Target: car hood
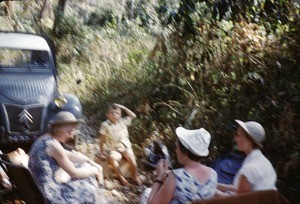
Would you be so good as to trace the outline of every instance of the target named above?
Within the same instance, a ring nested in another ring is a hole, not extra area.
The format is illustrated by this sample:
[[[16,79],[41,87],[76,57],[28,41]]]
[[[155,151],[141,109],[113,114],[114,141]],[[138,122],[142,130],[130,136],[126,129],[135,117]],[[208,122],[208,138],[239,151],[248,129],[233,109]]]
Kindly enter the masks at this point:
[[[34,73],[26,74],[22,73],[18,74],[14,73],[13,74],[7,73],[0,73],[0,96],[2,99],[1,101],[6,103],[23,104],[32,104],[41,103],[47,105],[51,99],[51,98],[56,90],[56,81],[53,75],[46,74],[42,73]]]

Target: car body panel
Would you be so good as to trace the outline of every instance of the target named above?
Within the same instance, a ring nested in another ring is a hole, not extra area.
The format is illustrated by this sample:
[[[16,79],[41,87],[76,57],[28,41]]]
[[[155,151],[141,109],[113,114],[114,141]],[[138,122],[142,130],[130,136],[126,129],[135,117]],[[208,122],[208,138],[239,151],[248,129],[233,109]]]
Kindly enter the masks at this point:
[[[19,147],[28,150],[34,140],[47,131],[48,123],[54,116],[58,112],[64,110],[72,112],[78,119],[82,119],[82,107],[77,97],[72,94],[61,94],[58,89],[55,63],[54,58],[55,53],[50,47],[47,40],[40,36],[31,34],[17,33],[0,33],[0,150],[4,152],[11,151]],[[57,100],[63,97],[63,103],[58,105]]]
[[[0,43],[0,47],[3,48],[19,49],[38,50],[44,50],[48,52],[50,52],[50,48],[47,42],[43,37],[35,35],[30,34],[16,33],[0,33],[0,39],[1,39]]]

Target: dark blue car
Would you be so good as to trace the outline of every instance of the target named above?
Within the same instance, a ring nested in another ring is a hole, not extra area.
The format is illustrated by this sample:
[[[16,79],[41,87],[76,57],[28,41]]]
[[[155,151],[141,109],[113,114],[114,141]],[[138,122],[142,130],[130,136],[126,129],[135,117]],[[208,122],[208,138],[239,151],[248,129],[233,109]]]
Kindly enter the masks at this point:
[[[7,152],[14,150],[18,147],[28,150],[34,140],[47,131],[48,122],[58,111],[65,110],[72,112],[79,120],[82,116],[82,107],[77,97],[71,94],[61,94],[58,89],[57,83],[56,70],[53,45],[48,38],[32,34],[18,33],[0,33],[0,151]]]

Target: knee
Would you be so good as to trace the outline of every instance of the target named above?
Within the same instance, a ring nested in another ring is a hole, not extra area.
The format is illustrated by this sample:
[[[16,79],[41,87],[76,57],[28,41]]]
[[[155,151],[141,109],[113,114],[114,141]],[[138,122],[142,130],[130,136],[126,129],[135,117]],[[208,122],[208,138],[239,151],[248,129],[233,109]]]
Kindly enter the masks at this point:
[[[127,153],[129,152],[124,152],[122,155],[124,159],[130,162],[134,160],[133,159],[131,155],[129,154]]]
[[[134,156],[129,155],[127,160],[128,162],[134,164],[132,165],[136,166],[136,161]]]
[[[108,159],[109,164],[110,163],[114,163],[116,160],[110,155],[108,155],[107,157]]]

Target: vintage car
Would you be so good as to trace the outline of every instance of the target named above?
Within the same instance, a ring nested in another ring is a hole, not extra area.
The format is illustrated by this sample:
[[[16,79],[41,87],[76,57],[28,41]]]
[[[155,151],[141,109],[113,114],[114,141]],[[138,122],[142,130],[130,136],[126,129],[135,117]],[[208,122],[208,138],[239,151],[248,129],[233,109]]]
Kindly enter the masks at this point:
[[[72,94],[61,94],[58,89],[54,47],[52,42],[49,38],[33,34],[17,33],[0,33],[0,151],[7,152],[14,150],[19,147],[27,151],[30,147],[34,140],[47,131],[48,123],[55,114],[62,110],[70,111],[80,120],[82,116],[82,107],[77,97]]]

